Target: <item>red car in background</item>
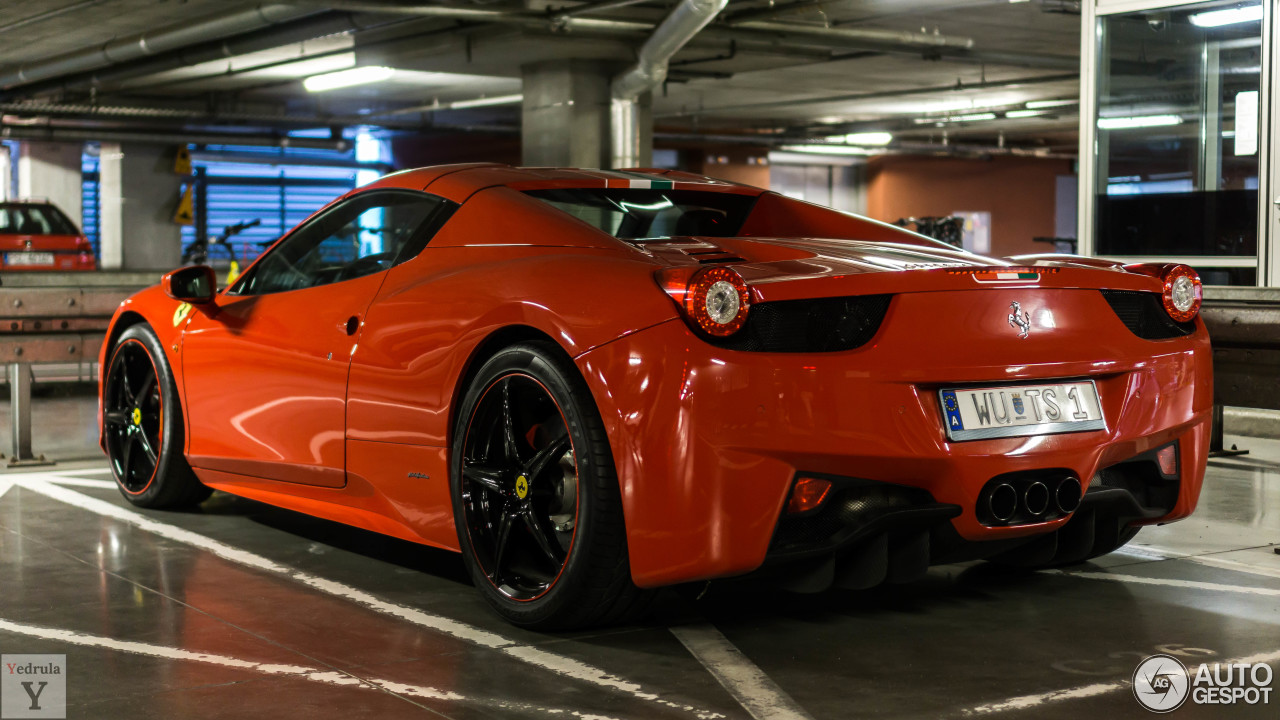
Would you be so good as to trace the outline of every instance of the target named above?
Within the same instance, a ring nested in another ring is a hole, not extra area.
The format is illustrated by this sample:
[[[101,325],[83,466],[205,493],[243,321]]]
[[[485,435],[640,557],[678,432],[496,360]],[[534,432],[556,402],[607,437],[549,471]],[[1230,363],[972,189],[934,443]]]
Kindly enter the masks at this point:
[[[90,243],[85,236],[67,216],[52,203],[41,201],[12,201],[0,203],[0,269],[7,272],[22,271],[92,271],[98,268]]]
[[[101,353],[101,441],[124,497],[143,508],[201,502],[214,489],[461,553],[478,590],[500,614],[519,626],[561,628],[618,622],[643,606],[650,588],[758,572],[798,592],[908,581],[933,565],[977,558],[1033,568],[1082,562],[1125,545],[1143,526],[1185,518],[1195,508],[1206,465],[1213,393],[1210,342],[1202,319],[1200,278],[1183,265],[1130,265],[1074,256],[982,257],[888,225],[757,189],[674,171],[609,171],[462,165],[397,172],[338,199],[280,239],[221,293],[210,267],[183,267],[119,306]]]

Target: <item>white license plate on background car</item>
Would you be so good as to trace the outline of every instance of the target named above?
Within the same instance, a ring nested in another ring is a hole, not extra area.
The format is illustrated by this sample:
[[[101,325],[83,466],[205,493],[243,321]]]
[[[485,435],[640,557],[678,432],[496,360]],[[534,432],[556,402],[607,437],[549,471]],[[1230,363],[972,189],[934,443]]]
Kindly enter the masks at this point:
[[[1106,426],[1095,384],[1091,381],[1043,384],[970,388],[946,388],[938,391],[948,438],[956,441],[1100,430],[1105,430]]]
[[[11,252],[5,254],[5,265],[14,266],[54,265],[54,254],[49,252]]]

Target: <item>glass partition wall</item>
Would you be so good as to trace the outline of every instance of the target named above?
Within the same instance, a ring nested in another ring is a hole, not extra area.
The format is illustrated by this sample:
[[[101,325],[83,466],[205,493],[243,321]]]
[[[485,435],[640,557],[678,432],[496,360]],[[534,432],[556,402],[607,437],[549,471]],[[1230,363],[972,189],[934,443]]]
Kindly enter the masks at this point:
[[[1083,250],[1101,256],[1141,262],[1180,261],[1196,267],[1207,285],[1259,285],[1267,241],[1266,202],[1259,203],[1259,191],[1267,186],[1267,132],[1263,125],[1270,42],[1264,42],[1264,23],[1270,20],[1269,1],[1219,1],[1174,5],[1129,0],[1099,0],[1094,13],[1086,13],[1085,53],[1081,108],[1082,128],[1081,182]]]

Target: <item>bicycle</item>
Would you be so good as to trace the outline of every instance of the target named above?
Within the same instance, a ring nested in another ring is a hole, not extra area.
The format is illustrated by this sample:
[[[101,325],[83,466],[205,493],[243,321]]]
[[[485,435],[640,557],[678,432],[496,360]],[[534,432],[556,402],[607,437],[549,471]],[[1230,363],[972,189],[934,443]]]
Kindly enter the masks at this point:
[[[182,258],[182,265],[209,265],[219,274],[226,270],[226,284],[230,285],[239,276],[240,270],[239,260],[228,239],[262,223],[260,218],[223,227],[223,232],[211,241],[207,238],[196,238],[184,252]]]

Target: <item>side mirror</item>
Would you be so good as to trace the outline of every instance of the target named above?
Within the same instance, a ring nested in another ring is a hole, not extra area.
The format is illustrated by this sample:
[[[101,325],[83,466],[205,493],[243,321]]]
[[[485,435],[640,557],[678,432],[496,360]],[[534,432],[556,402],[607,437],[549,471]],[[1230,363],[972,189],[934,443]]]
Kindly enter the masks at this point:
[[[194,305],[206,304],[212,302],[216,293],[216,278],[214,270],[207,266],[200,265],[181,268],[165,274],[162,279],[162,286],[165,293],[171,298]]]

